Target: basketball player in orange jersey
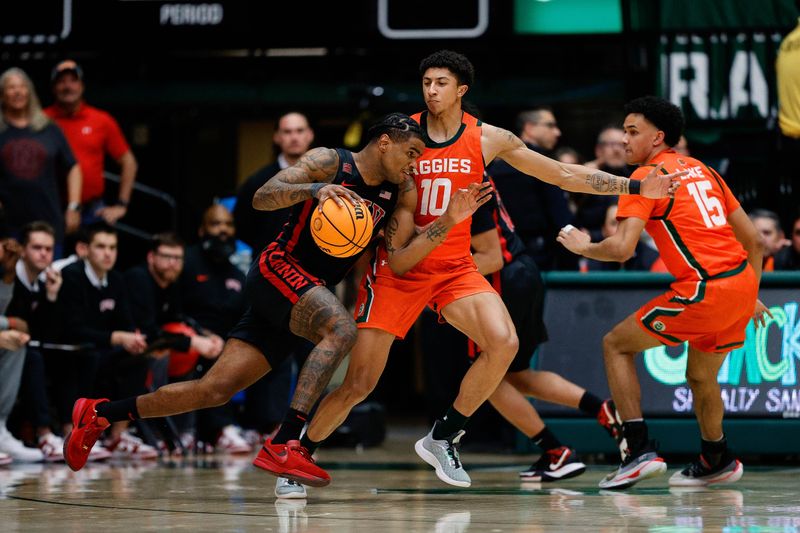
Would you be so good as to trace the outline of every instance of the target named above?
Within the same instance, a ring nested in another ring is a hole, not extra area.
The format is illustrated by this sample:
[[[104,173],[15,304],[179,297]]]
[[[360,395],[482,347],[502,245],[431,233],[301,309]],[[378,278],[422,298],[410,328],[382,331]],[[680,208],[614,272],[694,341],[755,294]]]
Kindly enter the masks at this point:
[[[418,454],[435,468],[438,477],[447,483],[463,487],[470,486],[470,479],[460,462],[457,448],[467,419],[496,389],[518,350],[518,341],[512,321],[501,299],[488,282],[478,271],[470,255],[470,219],[451,228],[442,243],[412,269],[400,271],[389,263],[398,242],[405,242],[410,236],[394,223],[387,224],[385,245],[379,247],[371,269],[362,280],[356,313],[359,336],[353,350],[344,383],[324,399],[301,442],[311,451],[343,422],[351,408],[365,398],[374,387],[385,366],[390,347],[395,338],[403,337],[426,305],[482,347],[483,351],[464,377],[458,396],[449,411],[415,447]],[[676,185],[671,182],[677,175],[663,175],[657,167],[642,181],[633,181],[579,165],[562,164],[528,149],[518,137],[505,130],[481,122],[462,110],[462,98],[473,83],[474,68],[465,56],[450,51],[439,51],[424,59],[419,67],[427,111],[414,116],[422,127],[426,148],[419,160],[415,179],[419,198],[412,215],[416,226],[425,228],[423,235],[430,239],[443,238],[442,230],[431,225],[446,210],[454,192],[468,185],[482,182],[485,163],[500,157],[523,172],[571,191],[599,194],[640,194],[654,198],[666,197]]]
[[[368,131],[366,147],[356,154],[344,149],[317,148],[304,155],[296,164],[278,173],[258,190],[252,202],[257,209],[269,210],[295,206],[280,236],[262,251],[248,273],[245,290],[249,307],[232,331],[216,364],[201,379],[165,385],[153,393],[111,402],[106,399],[78,399],[73,410],[74,429],[64,442],[65,460],[74,471],[82,468],[94,443],[111,422],[173,415],[226,403],[235,393],[251,385],[292,353],[301,336],[316,344],[304,364],[290,411],[299,419],[305,418],[344,356],[354,344],[358,332],[352,317],[327,287],[337,284],[358,259],[360,254],[340,259],[323,253],[312,240],[308,223],[312,211],[325,201],[364,201],[371,208],[375,235],[388,223],[387,234],[414,235],[413,210],[417,203],[413,177],[424,143],[419,125],[408,116],[397,113],[388,115]],[[475,210],[489,199],[488,188],[472,185],[459,189],[446,212],[435,220],[427,233],[402,241],[391,238],[394,254],[388,259],[394,268],[409,269],[441,241],[449,228],[470,217]],[[328,484],[328,473],[316,467],[297,441],[283,440],[283,433],[266,442],[255,462],[258,467],[262,456],[273,457],[286,474],[299,476],[306,484]],[[303,460],[305,472],[295,474],[295,460]]]
[[[638,352],[663,344],[673,346],[689,341],[686,379],[692,389],[695,412],[701,431],[701,454],[697,460],[670,478],[670,485],[693,486],[736,482],[741,476],[744,468],[728,448],[722,425],[724,409],[717,380],[718,371],[729,351],[744,345],[746,325],[753,316],[760,322],[767,310],[757,299],[762,253],[758,232],[722,178],[712,169],[699,160],[676,153],[672,148],[679,140],[684,122],[680,109],[659,97],[642,97],[625,105],[624,142],[627,163],[640,165],[631,178],[642,179],[655,167],[663,167],[664,172],[688,171],[673,199],[654,200],[638,197],[620,198],[617,216],[620,223],[616,234],[598,243],[591,243],[588,235],[570,228],[561,230],[557,239],[572,252],[593,259],[607,261],[624,261],[631,257],[643,229],[652,236],[669,271],[676,279],[669,291],[651,300],[621,322],[603,340],[604,357],[611,393],[623,421],[623,459],[619,468],[599,483],[601,488],[619,489],[664,472],[667,464],[658,456],[656,442],[649,440],[640,405],[641,394],[634,359]]]

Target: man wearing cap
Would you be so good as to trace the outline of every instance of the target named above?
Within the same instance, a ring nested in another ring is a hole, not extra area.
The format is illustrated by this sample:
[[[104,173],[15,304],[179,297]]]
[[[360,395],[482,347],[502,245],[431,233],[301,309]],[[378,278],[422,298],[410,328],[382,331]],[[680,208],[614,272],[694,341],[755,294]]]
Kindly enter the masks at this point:
[[[81,197],[84,224],[93,222],[101,218],[111,225],[126,214],[137,170],[137,162],[116,121],[110,114],[87,104],[83,99],[84,86],[82,69],[74,60],[66,60],[57,64],[51,74],[52,87],[55,98],[54,104],[45,109],[45,113],[60,126],[77,158],[83,174],[83,185]],[[106,153],[120,164],[120,185],[116,205],[108,206],[103,202],[104,184],[104,158]]]

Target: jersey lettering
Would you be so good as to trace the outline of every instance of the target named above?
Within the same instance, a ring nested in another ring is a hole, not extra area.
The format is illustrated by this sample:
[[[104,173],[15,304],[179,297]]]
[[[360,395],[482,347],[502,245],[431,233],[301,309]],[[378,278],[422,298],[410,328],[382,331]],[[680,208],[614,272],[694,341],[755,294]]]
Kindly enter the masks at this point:
[[[434,173],[462,173],[467,174],[471,172],[471,159],[447,158],[436,158],[427,160],[418,160],[418,174],[423,175]]]

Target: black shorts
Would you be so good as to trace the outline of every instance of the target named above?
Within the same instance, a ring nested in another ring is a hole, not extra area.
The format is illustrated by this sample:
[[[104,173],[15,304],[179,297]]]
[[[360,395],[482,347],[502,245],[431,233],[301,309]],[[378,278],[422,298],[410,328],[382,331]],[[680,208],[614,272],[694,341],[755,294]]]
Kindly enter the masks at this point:
[[[521,254],[498,272],[494,273],[488,277],[493,286],[497,289],[510,314],[519,339],[519,349],[508,370],[514,372],[525,370],[529,368],[531,358],[538,345],[547,340],[547,332],[543,319],[544,287],[543,281],[535,262],[531,257]],[[474,350],[471,344],[470,349],[470,358],[474,357]]]
[[[273,368],[292,354],[306,340],[291,333],[289,326],[291,311],[296,302],[310,289],[322,284],[321,280],[305,272],[296,261],[282,250],[274,248],[274,244],[265,250],[251,267],[246,277],[245,292],[248,308],[237,324],[228,334],[228,338],[235,338],[251,344],[260,350]]]

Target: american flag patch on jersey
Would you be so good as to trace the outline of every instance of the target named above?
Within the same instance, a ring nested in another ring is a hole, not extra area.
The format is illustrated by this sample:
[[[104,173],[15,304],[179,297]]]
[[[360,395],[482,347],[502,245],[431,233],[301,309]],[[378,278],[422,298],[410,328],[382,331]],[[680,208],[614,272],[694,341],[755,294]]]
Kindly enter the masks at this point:
[[[383,190],[379,193],[379,197],[383,199],[390,199],[392,195],[391,191]]]
[[[342,168],[343,172],[350,174],[352,174],[352,165],[349,163],[343,163]]]

